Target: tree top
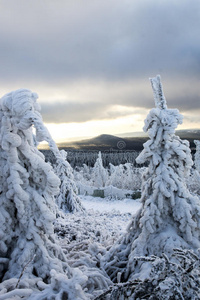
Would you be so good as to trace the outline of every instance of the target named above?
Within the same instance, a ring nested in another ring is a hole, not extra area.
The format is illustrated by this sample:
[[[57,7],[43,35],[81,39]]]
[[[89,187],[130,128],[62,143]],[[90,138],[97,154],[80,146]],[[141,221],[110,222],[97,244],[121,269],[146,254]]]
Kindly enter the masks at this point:
[[[156,107],[160,109],[167,109],[167,107],[166,100],[164,95],[162,86],[161,79],[160,75],[155,76],[157,77],[151,78],[150,79],[153,91],[155,103]]]

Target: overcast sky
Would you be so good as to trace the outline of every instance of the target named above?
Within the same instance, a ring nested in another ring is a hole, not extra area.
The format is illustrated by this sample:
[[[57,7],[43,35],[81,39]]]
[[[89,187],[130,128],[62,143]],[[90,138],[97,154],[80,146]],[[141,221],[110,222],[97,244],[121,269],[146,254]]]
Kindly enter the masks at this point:
[[[104,133],[116,134],[121,132],[142,131],[144,118],[148,112],[154,105],[153,95],[149,79],[160,73],[169,108],[177,108],[184,116],[184,122],[182,128],[200,128],[200,0],[194,0],[69,0],[0,0],[0,92],[2,96],[6,93],[19,88],[28,88],[38,93],[44,121],[47,126],[52,132],[53,137],[58,139],[76,136],[92,136]]]

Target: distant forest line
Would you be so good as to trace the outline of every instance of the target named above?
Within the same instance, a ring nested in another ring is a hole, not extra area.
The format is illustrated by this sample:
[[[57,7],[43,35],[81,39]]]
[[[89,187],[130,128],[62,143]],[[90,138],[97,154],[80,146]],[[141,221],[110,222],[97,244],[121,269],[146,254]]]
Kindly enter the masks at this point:
[[[117,165],[122,164],[129,163],[133,164],[134,167],[141,167],[143,166],[136,164],[136,159],[140,152],[139,151],[131,150],[124,151],[122,150],[114,150],[110,151],[106,150],[108,151],[101,151],[102,156],[102,160],[104,167],[108,167],[110,163],[116,166]],[[67,153],[67,160],[73,168],[78,167],[82,167],[84,163],[88,166],[93,167],[97,159],[99,151],[97,150],[68,150]],[[55,162],[55,157],[52,151],[50,150],[40,150],[44,155],[45,156],[45,160],[50,162],[52,164],[56,163]]]
[[[130,163],[135,167],[142,167],[142,165],[138,165],[135,160],[136,158],[143,149],[143,145],[149,138],[144,136],[138,137],[132,137],[124,138],[105,134],[99,136],[94,138],[71,143],[66,143],[58,144],[59,150],[64,149],[67,153],[67,159],[70,164],[73,168],[82,166],[84,164],[93,167],[96,160],[98,156],[100,150],[102,154],[102,159],[104,167],[108,167],[109,163],[116,165]],[[189,141],[192,154],[192,156],[195,152],[195,147],[194,140],[200,140],[200,130],[179,130],[175,132],[181,139],[185,139]],[[50,150],[46,149],[39,149],[45,156],[46,160],[54,164],[55,162],[55,158],[53,154]]]

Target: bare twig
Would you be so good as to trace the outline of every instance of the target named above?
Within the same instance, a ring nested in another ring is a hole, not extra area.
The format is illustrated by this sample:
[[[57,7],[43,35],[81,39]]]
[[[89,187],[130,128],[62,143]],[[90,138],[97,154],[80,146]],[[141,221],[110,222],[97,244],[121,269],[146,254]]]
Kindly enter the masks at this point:
[[[27,262],[22,271],[19,278],[15,288],[18,288],[20,281],[26,268],[27,268],[30,263],[32,263],[36,255],[35,253],[32,258]]]

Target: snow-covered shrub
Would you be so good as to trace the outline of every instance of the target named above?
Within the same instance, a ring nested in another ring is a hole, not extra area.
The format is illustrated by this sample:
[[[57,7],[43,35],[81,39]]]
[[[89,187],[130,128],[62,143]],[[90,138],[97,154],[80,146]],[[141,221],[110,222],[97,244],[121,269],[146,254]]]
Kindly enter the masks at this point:
[[[56,209],[54,196],[58,194],[60,181],[53,171],[51,165],[45,162],[44,157],[38,150],[35,145],[37,140],[41,140],[45,135],[50,143],[52,149],[55,146],[47,130],[43,125],[42,118],[39,112],[39,107],[36,101],[37,95],[29,90],[21,89],[5,95],[1,100],[0,105],[0,187],[0,221],[1,225],[0,234],[0,280],[4,282],[0,286],[1,299],[11,299],[11,295],[17,299],[29,294],[34,282],[34,289],[42,290],[46,288],[46,284],[54,284],[58,278],[62,287],[56,299],[63,299],[64,292],[68,299],[75,299],[69,296],[72,288],[76,294],[77,299],[86,299],[79,283],[88,279],[79,272],[79,274],[69,267],[67,260],[54,234],[53,222],[55,218]],[[36,132],[36,138],[33,137],[32,125],[34,125]],[[22,274],[22,282],[17,283]],[[15,287],[13,281],[17,282]],[[38,295],[37,299],[41,299]],[[46,299],[50,299],[49,295]]]
[[[127,232],[108,252],[104,257],[105,263],[105,269],[113,281],[117,281],[118,274],[121,274],[121,280],[124,281],[133,277],[137,272],[141,274],[143,266],[136,264],[135,259],[136,256],[146,256],[155,255],[160,256],[164,253],[171,257],[174,248],[191,249],[195,250],[200,247],[200,211],[199,198],[190,194],[186,186],[185,179],[192,165],[192,160],[188,141],[182,141],[179,137],[175,135],[175,129],[182,121],[182,117],[177,109],[168,109],[164,96],[159,75],[155,78],[151,79],[156,107],[150,111],[145,121],[144,131],[148,133],[150,139],[144,144],[144,148],[137,159],[137,163],[143,163],[148,160],[149,165],[143,177],[142,193],[141,197],[142,207],[134,217],[128,227]]]
[[[94,299],[96,300],[127,299],[156,299],[163,300],[186,299],[199,299],[200,291],[200,257],[190,250],[175,249],[172,254],[172,258],[171,260],[164,254],[160,257],[152,256],[148,257],[135,257],[135,261],[140,261],[151,262],[152,267],[149,278],[144,280],[138,279],[126,282],[127,283],[119,283],[112,286],[106,291]],[[177,261],[175,264],[173,260]]]
[[[61,150],[60,152],[62,159],[58,158],[54,168],[56,174],[59,178],[61,182],[59,195],[56,198],[57,203],[59,208],[65,212],[69,212],[84,211],[84,209],[78,196],[78,191],[76,185],[74,181],[73,171],[70,165],[66,160],[67,154],[66,150]]]

